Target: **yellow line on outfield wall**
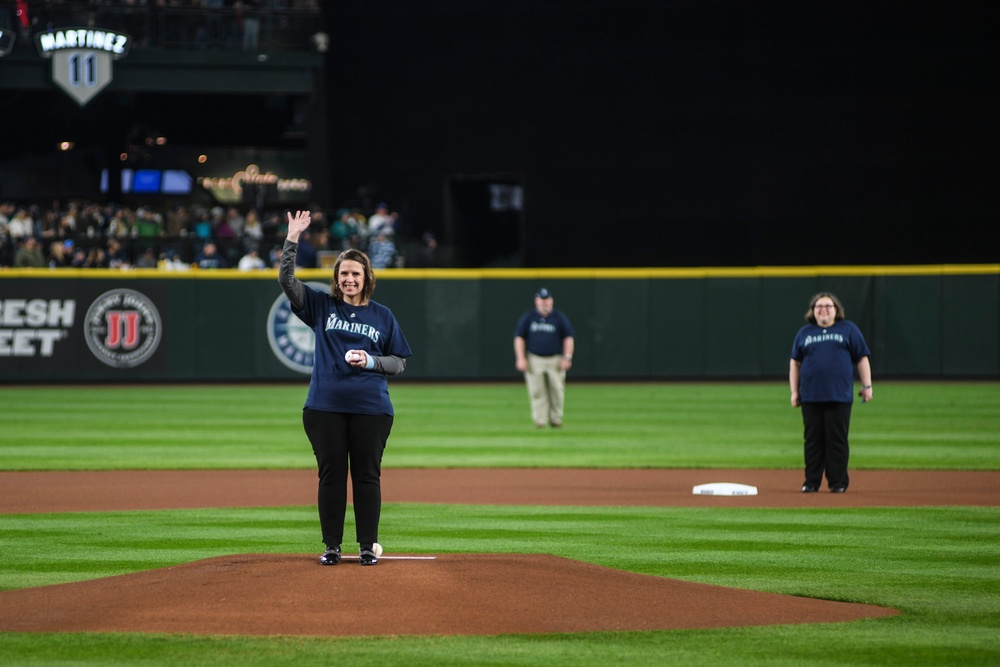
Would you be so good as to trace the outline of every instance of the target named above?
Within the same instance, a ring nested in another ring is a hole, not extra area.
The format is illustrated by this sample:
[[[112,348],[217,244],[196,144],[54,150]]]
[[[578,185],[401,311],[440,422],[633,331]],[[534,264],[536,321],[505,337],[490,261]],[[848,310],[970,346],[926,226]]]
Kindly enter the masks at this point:
[[[740,267],[636,268],[564,268],[428,269],[383,269],[376,272],[378,279],[402,279],[651,279],[746,278],[845,276],[1000,275],[1000,264],[937,264],[931,265],[774,266]],[[188,279],[277,279],[277,269],[241,271],[235,269],[169,271],[154,269],[24,269],[0,268],[0,280],[13,278]],[[331,269],[297,269],[296,276],[308,280],[329,280]]]
[[[587,278],[620,279],[669,278],[738,278],[771,277],[854,276],[877,275],[968,275],[973,274],[1000,275],[1000,264],[969,264],[965,265],[917,265],[821,266],[782,267],[778,266],[740,267],[642,268],[593,268],[505,269],[396,269],[379,271],[377,275],[384,278],[443,279],[463,279],[478,278],[501,279],[576,279]]]

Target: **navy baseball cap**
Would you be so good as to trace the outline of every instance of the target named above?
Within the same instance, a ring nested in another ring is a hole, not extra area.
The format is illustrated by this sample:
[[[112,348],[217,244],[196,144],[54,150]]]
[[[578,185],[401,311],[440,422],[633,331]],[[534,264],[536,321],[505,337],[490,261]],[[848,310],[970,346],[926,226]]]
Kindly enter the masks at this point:
[[[535,295],[536,297],[545,299],[546,298],[551,298],[552,296],[551,292],[545,288],[541,288]]]

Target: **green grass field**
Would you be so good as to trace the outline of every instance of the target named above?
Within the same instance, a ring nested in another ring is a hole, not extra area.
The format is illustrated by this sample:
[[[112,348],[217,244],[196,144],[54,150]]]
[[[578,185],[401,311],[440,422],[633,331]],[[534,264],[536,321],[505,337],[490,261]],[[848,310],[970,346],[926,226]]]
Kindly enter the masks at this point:
[[[565,429],[536,431],[530,419],[526,390],[519,384],[395,384],[391,390],[398,415],[385,459],[385,467],[631,467],[799,468],[801,464],[801,415],[788,404],[788,388],[782,383],[710,384],[570,384]],[[306,390],[305,384],[126,387],[0,387],[0,470],[308,468],[315,463],[301,427],[301,409]],[[992,383],[879,383],[875,400],[869,405],[855,404],[852,426],[852,468],[1000,470],[1000,385]]]
[[[292,665],[340,663],[362,665],[576,665],[624,662],[631,665],[997,665],[1000,655],[1000,507],[820,509],[622,508],[458,506],[391,504],[384,507],[381,533],[394,551],[548,553],[646,574],[773,592],[883,605],[902,609],[902,616],[849,623],[706,630],[493,637],[259,638],[158,635],[0,633],[0,663],[15,665]],[[422,385],[399,382],[392,387],[398,417],[385,461],[386,467],[650,467],[799,468],[801,456],[801,421],[782,383],[710,384],[570,384],[565,429],[536,431],[529,418],[526,392],[521,384]],[[299,421],[304,385],[142,387],[0,387],[0,470],[199,468],[312,468],[313,461]],[[315,508],[306,507],[0,516],[0,590],[108,576],[232,553],[313,552],[317,547]],[[993,383],[881,383],[872,405],[856,405],[852,425],[852,468],[1000,470],[1000,385]],[[355,604],[344,604],[343,614],[359,613]]]

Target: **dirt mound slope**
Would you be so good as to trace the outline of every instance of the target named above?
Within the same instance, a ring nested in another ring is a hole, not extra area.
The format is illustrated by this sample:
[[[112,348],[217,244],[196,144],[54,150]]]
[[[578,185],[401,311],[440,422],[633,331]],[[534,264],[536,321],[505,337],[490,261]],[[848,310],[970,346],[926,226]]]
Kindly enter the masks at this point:
[[[314,555],[248,554],[219,557],[121,576],[0,593],[0,631],[29,632],[123,632],[264,635],[355,636],[374,635],[487,635],[517,633],[560,633],[835,622],[893,615],[895,610],[862,604],[828,601],[699,584],[621,571],[549,555],[463,554],[438,555],[434,560],[396,560],[386,557],[374,568],[346,560],[334,567],[318,567]]]

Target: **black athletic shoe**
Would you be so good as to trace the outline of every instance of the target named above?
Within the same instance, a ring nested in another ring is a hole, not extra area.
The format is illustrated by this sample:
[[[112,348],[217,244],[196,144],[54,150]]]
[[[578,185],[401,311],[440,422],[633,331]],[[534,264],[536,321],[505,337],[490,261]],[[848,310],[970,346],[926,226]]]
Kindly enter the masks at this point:
[[[359,561],[361,566],[373,566],[377,564],[378,560],[373,550],[366,549],[362,549],[360,552]]]
[[[337,547],[327,548],[324,553],[319,559],[319,564],[325,566],[337,565],[341,560],[342,555],[340,547],[336,546]]]
[[[818,492],[818,487],[813,485],[805,484],[801,490],[804,493],[813,493]]]
[[[830,492],[833,493],[845,493],[848,487],[844,486],[836,486],[830,488]]]

